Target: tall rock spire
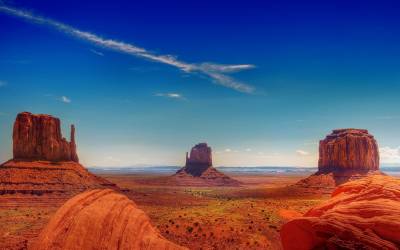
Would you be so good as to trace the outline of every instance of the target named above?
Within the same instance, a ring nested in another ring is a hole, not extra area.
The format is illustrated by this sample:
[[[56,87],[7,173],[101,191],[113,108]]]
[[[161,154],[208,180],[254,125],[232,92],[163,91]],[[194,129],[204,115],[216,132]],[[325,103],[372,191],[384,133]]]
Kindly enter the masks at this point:
[[[71,127],[70,144],[71,157],[71,161],[78,162],[79,162],[79,158],[78,158],[76,150],[75,133],[75,127],[72,123]]]

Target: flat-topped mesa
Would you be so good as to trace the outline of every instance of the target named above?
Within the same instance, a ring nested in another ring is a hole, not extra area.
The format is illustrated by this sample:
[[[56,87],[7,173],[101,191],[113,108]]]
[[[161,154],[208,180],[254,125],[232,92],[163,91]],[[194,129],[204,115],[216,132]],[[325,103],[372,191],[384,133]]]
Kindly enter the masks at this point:
[[[22,112],[17,115],[14,125],[13,132],[13,157],[17,160],[38,160],[58,162],[63,161],[70,161],[79,162],[79,160],[76,152],[75,133],[75,129],[74,125],[71,125],[71,135],[70,142],[63,138],[61,132],[60,120],[57,118],[50,115],[40,114],[34,114],[27,112]]]
[[[371,134],[365,129],[354,129],[336,129],[324,139],[320,141],[319,148],[319,154],[318,171],[310,176],[299,181],[296,186],[311,188],[322,192],[329,193],[337,186],[352,180],[363,178],[370,175],[382,175],[383,173],[379,171],[379,155],[377,142]]]
[[[368,130],[364,129],[354,129],[336,129],[323,140],[320,141],[319,150],[319,158],[318,167],[320,172],[330,172],[347,170],[356,171],[374,171],[379,169],[379,155],[377,142],[372,135],[368,133]]]

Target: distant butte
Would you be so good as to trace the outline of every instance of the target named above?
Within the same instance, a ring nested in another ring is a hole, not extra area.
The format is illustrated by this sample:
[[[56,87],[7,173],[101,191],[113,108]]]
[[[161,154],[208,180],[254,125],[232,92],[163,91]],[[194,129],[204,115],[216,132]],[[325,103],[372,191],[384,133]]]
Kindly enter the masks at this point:
[[[382,174],[379,170],[379,153],[377,143],[373,136],[366,129],[336,129],[324,139],[320,141],[319,148],[319,152],[318,171],[309,177],[300,181],[297,185],[299,186],[308,187],[325,188],[330,189],[347,181],[357,179],[374,174]]]
[[[13,159],[10,160],[0,165],[0,195],[5,194],[33,194],[38,195],[54,193],[55,194],[68,194],[68,196],[88,189],[106,187],[116,187],[115,185],[102,178],[96,176],[87,171],[83,166],[78,163],[78,156],[76,151],[75,132],[75,127],[71,125],[71,137],[70,142],[63,138],[61,132],[60,119],[47,115],[36,115],[28,112],[24,112],[17,115],[14,125],[13,134]]]
[[[184,167],[177,171],[177,173],[173,176],[177,181],[178,185],[210,186],[236,186],[241,185],[239,181],[235,180],[220,172],[212,166],[212,151],[210,147],[205,143],[199,143],[192,148],[190,154],[186,153],[186,163]]]

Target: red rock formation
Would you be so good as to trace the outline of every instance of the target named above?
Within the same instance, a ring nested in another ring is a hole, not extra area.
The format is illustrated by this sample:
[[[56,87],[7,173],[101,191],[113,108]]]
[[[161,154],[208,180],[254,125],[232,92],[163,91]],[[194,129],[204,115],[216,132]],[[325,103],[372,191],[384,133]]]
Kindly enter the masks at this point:
[[[186,154],[186,158],[185,171],[194,176],[199,176],[211,166],[212,166],[212,153],[211,148],[206,144],[208,143],[200,143],[196,145],[191,149],[190,155],[189,157],[187,152]]]
[[[301,180],[297,185],[302,187],[322,189],[330,193],[335,186],[342,184],[348,181],[357,179],[376,174],[382,174],[379,170],[379,153],[377,143],[373,136],[368,133],[368,130],[362,129],[339,129],[335,130],[323,140],[320,141],[319,152],[318,172],[305,179]]]
[[[280,231],[283,248],[287,250],[332,249],[400,249],[400,180],[395,178],[381,175],[375,175],[365,178],[344,184],[338,187],[332,194],[332,198],[307,212],[303,217],[297,218],[282,226],[281,233]]]
[[[134,202],[129,199],[125,196],[108,189],[102,190],[94,190],[85,192],[74,197],[65,203],[56,213],[48,224],[42,231],[32,249],[39,250],[53,250],[66,249],[70,250],[87,249],[158,249],[160,250],[165,249],[173,250],[178,249],[186,249],[175,244],[163,238],[157,230],[150,225],[150,220],[145,213],[136,206]]]
[[[71,125],[71,141],[69,142],[61,137],[60,120],[49,115],[34,115],[27,112],[19,113],[14,124],[13,137],[13,143],[14,159],[6,162],[0,165],[0,195],[7,194],[34,194],[38,195],[49,194],[60,194],[67,198],[79,192],[95,188],[113,187],[117,189],[115,185],[102,178],[96,176],[88,172],[83,166],[78,163],[78,157],[76,153],[75,132],[75,127]]]
[[[75,135],[75,129],[73,125],[71,127],[71,143],[61,136],[60,119],[47,115],[35,115],[28,112],[25,112],[18,114],[14,124],[13,137],[13,149],[14,159],[21,160],[44,160],[57,162],[58,161],[73,161],[78,162],[78,157],[76,151],[76,147],[74,135]]]
[[[205,143],[200,143],[191,148],[190,156],[186,152],[186,165],[181,169],[174,175],[176,181],[175,185],[202,186],[236,186],[240,185],[240,182],[231,178],[220,172],[212,166],[212,151],[210,147]]]
[[[319,171],[324,172],[329,172],[343,169],[344,170],[379,170],[379,155],[377,143],[373,136],[368,133],[368,130],[360,129],[340,129],[335,130],[323,140],[320,141],[319,154]]]
[[[193,164],[202,164],[210,166],[212,166],[212,152],[211,148],[206,144],[208,143],[199,143],[192,148],[190,153],[190,157],[189,158],[187,153],[186,162],[186,166]]]

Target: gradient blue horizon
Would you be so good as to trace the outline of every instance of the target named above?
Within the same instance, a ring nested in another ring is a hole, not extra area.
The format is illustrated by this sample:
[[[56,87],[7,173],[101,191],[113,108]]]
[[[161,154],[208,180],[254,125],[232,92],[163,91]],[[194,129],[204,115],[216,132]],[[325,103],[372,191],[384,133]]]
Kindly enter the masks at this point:
[[[174,67],[95,46],[89,42],[66,35],[48,26],[37,24],[0,12],[0,160],[4,161],[12,157],[12,125],[17,113],[24,111],[50,114],[61,118],[65,136],[70,123],[76,124],[79,155],[84,164],[91,166],[156,165],[182,165],[186,152],[197,142],[206,141],[213,147],[216,165],[283,166],[316,166],[318,142],[333,129],[351,127],[368,129],[378,140],[383,164],[400,164],[400,62],[399,3],[395,1],[354,1],[350,3],[342,1],[305,1],[248,2],[242,3],[204,1],[193,3],[174,1],[154,1],[150,3],[125,1],[86,3],[79,1],[1,1],[8,6],[63,23],[78,29],[139,46],[156,54],[178,56],[179,60],[192,63],[251,64],[256,68],[230,74],[234,79],[252,86],[257,90],[252,94],[242,93],[215,83],[201,74],[184,72]]]

